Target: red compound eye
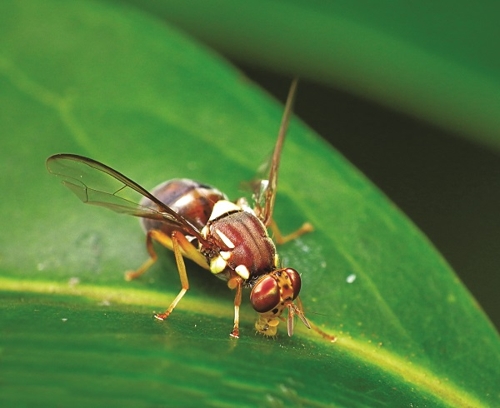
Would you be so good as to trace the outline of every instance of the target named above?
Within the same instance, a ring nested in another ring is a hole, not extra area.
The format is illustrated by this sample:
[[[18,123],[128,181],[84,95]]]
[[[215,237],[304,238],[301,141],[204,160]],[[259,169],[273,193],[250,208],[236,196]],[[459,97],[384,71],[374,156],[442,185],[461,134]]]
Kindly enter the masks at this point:
[[[291,281],[294,295],[293,294],[293,299],[296,299],[300,292],[301,288],[301,278],[298,272],[295,270],[291,268],[287,268],[285,271],[289,277]]]
[[[273,276],[266,276],[258,281],[253,288],[250,295],[250,300],[253,307],[257,312],[262,313],[268,312],[277,306],[280,302],[280,291],[277,282]]]

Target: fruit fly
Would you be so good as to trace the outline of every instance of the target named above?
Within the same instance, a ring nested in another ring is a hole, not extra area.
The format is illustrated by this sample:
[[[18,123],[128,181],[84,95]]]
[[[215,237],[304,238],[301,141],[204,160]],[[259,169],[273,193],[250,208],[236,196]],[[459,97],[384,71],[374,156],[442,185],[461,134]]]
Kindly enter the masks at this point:
[[[258,332],[268,336],[275,336],[283,313],[287,311],[287,330],[290,337],[294,331],[294,317],[298,316],[307,329],[312,327],[323,335],[305,316],[299,296],[301,288],[301,277],[295,269],[281,266],[274,242],[268,234],[267,227],[273,231],[277,243],[283,243],[313,229],[308,222],[289,236],[282,236],[272,218],[276,192],[281,152],[291,114],[297,83],[295,79],[290,89],[277,140],[266,177],[253,183],[253,208],[243,197],[234,202],[229,201],[225,194],[210,186],[188,179],[174,179],[159,185],[151,193],[118,171],[92,159],[72,154],[56,154],[47,159],[47,167],[50,173],[63,178],[63,183],[85,203],[106,207],[116,212],[141,217],[146,236],[146,245],[150,258],[136,270],[125,274],[128,280],[139,277],[156,261],[157,255],[153,245],[154,240],[173,251],[181,283],[181,290],[165,312],[154,315],[157,319],[164,320],[170,315],[190,287],[183,257],[188,258],[226,282],[229,288],[235,290],[233,327],[230,336],[239,338],[239,312],[243,288],[250,288],[250,302],[259,315],[255,327]],[[131,193],[142,198],[129,198]]]

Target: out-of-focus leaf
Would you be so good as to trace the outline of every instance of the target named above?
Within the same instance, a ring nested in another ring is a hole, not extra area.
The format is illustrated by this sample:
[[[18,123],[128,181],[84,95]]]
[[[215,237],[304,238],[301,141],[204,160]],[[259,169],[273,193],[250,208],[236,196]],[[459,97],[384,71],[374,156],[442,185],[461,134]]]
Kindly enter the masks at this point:
[[[500,34],[498,19],[500,9],[495,2],[472,3],[463,0],[455,1],[451,8],[449,3],[426,1],[414,3],[394,2],[301,0],[269,1],[217,0],[208,2],[201,0],[174,0],[150,2],[125,0],[161,16],[219,50],[248,64],[269,68],[279,72],[298,74],[348,91],[418,117],[469,138],[496,148],[500,148],[500,55],[493,45]]]

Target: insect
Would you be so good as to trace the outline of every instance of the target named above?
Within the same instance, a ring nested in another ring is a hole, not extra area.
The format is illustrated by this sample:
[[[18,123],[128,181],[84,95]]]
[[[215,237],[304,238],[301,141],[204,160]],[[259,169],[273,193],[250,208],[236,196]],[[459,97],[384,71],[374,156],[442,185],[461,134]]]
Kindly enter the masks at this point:
[[[164,320],[170,315],[190,287],[184,261],[185,256],[218,277],[226,281],[229,288],[235,290],[233,327],[230,336],[239,338],[239,313],[243,288],[250,288],[250,302],[259,315],[254,327],[258,332],[267,336],[275,336],[279,322],[286,319],[281,315],[287,310],[287,329],[289,337],[293,335],[295,315],[299,318],[306,327],[313,328],[328,338],[305,317],[299,295],[301,288],[301,275],[294,269],[281,266],[274,242],[268,234],[267,227],[274,231],[278,243],[286,242],[306,232],[312,231],[312,226],[307,223],[290,235],[282,236],[272,218],[281,152],[291,114],[297,83],[295,79],[290,89],[277,140],[266,177],[253,183],[253,208],[243,197],[234,202],[229,201],[225,194],[210,186],[188,179],[174,179],[159,185],[151,193],[121,173],[95,160],[74,154],[56,154],[47,159],[47,167],[49,172],[63,179],[63,183],[85,203],[106,207],[116,212],[141,217],[146,236],[146,245],[150,258],[135,271],[125,273],[128,280],[139,277],[156,261],[157,255],[153,246],[154,240],[173,251],[181,283],[181,290],[165,312],[154,315],[157,319]]]

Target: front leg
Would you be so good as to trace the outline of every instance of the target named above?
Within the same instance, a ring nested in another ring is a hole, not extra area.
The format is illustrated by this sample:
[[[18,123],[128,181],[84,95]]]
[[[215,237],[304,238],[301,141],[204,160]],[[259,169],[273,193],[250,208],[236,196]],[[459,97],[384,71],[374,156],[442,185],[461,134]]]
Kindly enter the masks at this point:
[[[230,278],[228,282],[228,287],[231,289],[235,289],[236,291],[234,302],[234,322],[233,329],[229,335],[234,338],[239,338],[239,309],[241,304],[242,294],[242,288],[243,282],[240,276]]]

